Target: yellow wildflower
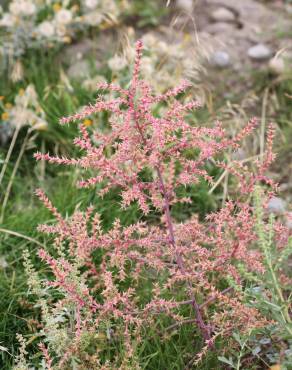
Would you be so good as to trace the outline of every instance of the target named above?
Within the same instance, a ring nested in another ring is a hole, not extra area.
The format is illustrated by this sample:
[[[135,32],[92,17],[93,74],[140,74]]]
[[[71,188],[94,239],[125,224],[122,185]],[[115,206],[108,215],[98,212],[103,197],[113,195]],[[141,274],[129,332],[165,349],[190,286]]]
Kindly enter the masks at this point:
[[[6,109],[11,109],[13,105],[10,103],[6,103],[5,106]]]
[[[102,30],[106,30],[112,27],[114,23],[114,22],[109,21],[111,20],[104,20],[106,21],[101,22],[99,26],[100,29]]]
[[[33,129],[39,131],[46,131],[48,129],[48,125],[46,121],[43,121],[41,120],[37,122],[33,125]]]
[[[271,365],[270,370],[281,370],[281,365],[280,364],[276,364],[272,366]]]
[[[71,10],[74,14],[76,12],[77,13],[78,12],[80,8],[78,4],[73,5],[71,8]]]
[[[60,11],[62,8],[62,7],[59,3],[55,3],[53,6],[53,10],[56,12]]]
[[[25,92],[26,91],[22,88],[21,88],[18,93],[20,96],[23,96]]]
[[[7,112],[3,112],[1,116],[1,119],[4,121],[8,120],[9,117],[9,113]]]
[[[63,42],[69,44],[71,43],[72,39],[68,36],[64,36],[63,38]]]
[[[93,121],[89,119],[85,119],[83,122],[83,124],[87,127],[92,125],[93,123]]]
[[[184,37],[184,42],[189,42],[191,39],[191,37],[190,33],[185,33],[183,39]]]

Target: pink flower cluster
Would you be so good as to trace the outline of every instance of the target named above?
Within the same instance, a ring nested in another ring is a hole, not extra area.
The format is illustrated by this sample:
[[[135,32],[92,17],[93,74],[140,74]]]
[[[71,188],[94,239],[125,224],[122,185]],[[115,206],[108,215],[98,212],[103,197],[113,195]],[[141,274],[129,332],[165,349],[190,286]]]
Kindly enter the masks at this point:
[[[84,213],[77,211],[69,218],[63,218],[39,189],[37,194],[58,220],[56,224],[39,226],[41,231],[55,235],[56,258],[42,249],[39,253],[41,259],[46,261],[54,275],[54,279],[47,284],[63,293],[56,305],[72,305],[76,312],[72,339],[61,362],[67,361],[72,354],[76,357],[85,333],[105,331],[106,324],[113,336],[123,335],[129,359],[135,357],[135,347],[141,338],[141,328],[151,325],[159,315],[167,315],[177,322],[189,321],[211,348],[217,334],[227,335],[235,328],[244,330],[266,324],[256,309],[245,306],[240,290],[233,289],[228,283],[242,284],[238,264],[243,264],[248,271],[262,273],[264,269],[260,251],[254,247],[257,239],[253,209],[247,197],[259,181],[272,182],[263,174],[273,159],[272,148],[274,129],[269,127],[267,152],[264,159],[256,163],[257,171],[254,175],[236,160],[228,165],[219,161],[220,155],[228,148],[237,149],[241,141],[254,130],[258,121],[253,117],[241,132],[231,139],[219,120],[212,128],[195,126],[189,113],[201,105],[196,101],[179,102],[175,96],[183,93],[190,85],[188,81],[162,95],[154,96],[149,83],[139,79],[140,64],[143,45],[139,40],[136,46],[136,57],[132,80],[128,90],[112,84],[101,84],[97,88],[110,91],[112,99],[106,102],[100,97],[80,113],[62,119],[61,124],[81,120],[90,115],[105,111],[110,113],[110,131],[97,130],[91,134],[84,125],[80,124],[80,136],[73,141],[82,151],[82,156],[76,159],[53,157],[48,154],[35,153],[36,159],[58,164],[73,165],[90,171],[93,176],[80,181],[79,186],[86,187],[97,185],[101,196],[114,188],[119,188],[122,199],[122,207],[127,207],[133,202],[137,202],[146,219],[148,214],[154,210],[161,213],[161,223],[157,225],[140,222],[124,228],[117,219],[109,232],[103,232],[99,217],[91,207]],[[200,222],[196,216],[181,224],[177,224],[171,214],[172,206],[178,202],[192,202],[187,198],[179,198],[177,188],[198,183],[202,178],[213,183],[206,169],[206,163],[210,160],[237,176],[239,192],[236,200],[229,200],[222,209],[208,216],[205,222]],[[193,313],[187,318],[182,316],[180,309],[183,305],[190,305]],[[146,280],[151,293],[146,303],[141,295]],[[52,350],[48,343],[48,350],[42,345],[43,354],[49,359],[48,351]],[[157,112],[157,104],[166,112],[162,117]],[[101,256],[99,262],[92,256],[97,250]],[[217,306],[216,312],[209,309],[215,302]]]

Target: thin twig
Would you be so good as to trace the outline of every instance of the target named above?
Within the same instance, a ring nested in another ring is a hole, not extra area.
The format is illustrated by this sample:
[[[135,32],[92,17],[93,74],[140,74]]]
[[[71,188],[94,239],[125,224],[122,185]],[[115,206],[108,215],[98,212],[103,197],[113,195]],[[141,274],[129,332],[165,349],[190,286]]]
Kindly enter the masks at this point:
[[[43,248],[45,247],[44,245],[35,239],[20,233],[10,230],[4,228],[0,228],[0,232],[1,232],[18,237],[29,241]]]
[[[212,187],[208,192],[209,195],[213,193],[216,188],[217,188],[224,178],[229,173],[228,169],[225,169],[222,173],[218,179]],[[252,156],[239,161],[236,161],[242,164],[247,163],[254,160],[255,159],[260,158],[260,159],[264,157],[264,153],[260,153],[262,154]]]
[[[169,331],[183,325],[193,323],[197,321],[197,319],[185,319],[187,320],[183,320],[179,322],[173,324],[169,326],[165,329],[165,331]]]
[[[196,321],[196,319],[187,319],[173,324],[169,326],[164,330],[167,331],[168,331],[175,328],[180,326],[186,324],[192,323]],[[212,302],[217,299],[217,296],[212,296],[206,301],[200,305],[199,304],[199,308],[200,310]],[[219,294],[225,294],[234,289],[232,288],[234,287],[229,287],[225,289]],[[192,302],[192,300],[185,300],[187,301],[178,302],[178,304],[191,304]]]
[[[264,151],[265,137],[266,117],[267,107],[268,96],[269,92],[269,88],[266,88],[264,92],[263,100],[262,105],[261,121],[260,136],[260,145],[261,163],[263,160]]]
[[[0,185],[1,185],[4,175],[6,171],[7,166],[9,162],[13,149],[14,148],[17,137],[21,127],[17,126],[14,132],[14,134],[12,138],[12,140],[9,147],[7,154],[2,167],[0,175]]]
[[[216,182],[208,192],[209,195],[213,193],[213,192],[218,186],[221,182],[228,172],[228,171],[226,168],[223,173],[221,175]]]
[[[0,223],[3,223],[4,215],[8,200],[15,176],[19,166],[20,162],[25,151],[29,136],[30,132],[30,130],[28,130],[25,137],[23,144],[20,151],[14,167],[8,184],[2,206],[0,219]]]
[[[223,207],[227,198],[228,194],[228,184],[229,172],[227,172],[226,176],[225,176],[223,188],[224,189],[223,193],[222,202],[222,207]]]
[[[200,305],[200,309],[201,309],[206,306],[210,303],[217,299],[217,296],[214,296],[210,297],[210,298]],[[233,291],[233,287],[229,287],[225,289],[218,294],[223,294],[223,295],[231,291],[232,289]]]
[[[164,183],[161,172],[159,167],[157,165],[156,169],[160,183],[162,192],[164,199],[164,210],[166,218],[169,235],[169,241],[174,251],[177,263],[180,270],[183,275],[185,275],[185,270],[181,254],[177,250],[176,244],[175,242],[174,231],[170,213],[170,208],[168,196]],[[210,332],[208,327],[205,323],[202,316],[199,306],[194,295],[191,291],[192,287],[188,281],[189,293],[191,296],[191,303],[193,307],[195,312],[197,325],[200,329],[205,340],[210,340]]]

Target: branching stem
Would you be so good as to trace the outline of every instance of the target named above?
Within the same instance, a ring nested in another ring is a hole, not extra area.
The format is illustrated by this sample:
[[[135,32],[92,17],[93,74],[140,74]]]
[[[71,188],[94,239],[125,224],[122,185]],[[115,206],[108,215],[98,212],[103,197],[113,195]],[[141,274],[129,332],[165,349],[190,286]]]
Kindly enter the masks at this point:
[[[182,275],[186,275],[186,273],[182,257],[177,248],[175,240],[174,229],[172,220],[170,212],[170,206],[168,194],[164,183],[159,163],[158,165],[154,166],[158,176],[160,188],[164,199],[164,209],[169,237],[169,242],[173,250],[175,255],[175,259],[179,269],[181,271]],[[194,309],[196,318],[195,320],[200,330],[205,341],[209,341],[210,344],[211,335],[209,326],[204,322],[200,308],[192,291],[192,287],[189,281],[187,281],[190,297],[191,298],[190,303]],[[138,113],[135,108],[134,98],[136,89],[134,84],[129,94],[129,106],[133,113],[133,120],[136,127],[141,137],[143,144],[146,145],[146,140],[144,136],[143,131],[139,124],[138,119]]]
[[[166,220],[169,236],[169,241],[174,251],[177,264],[182,274],[185,275],[186,273],[182,257],[177,249],[175,240],[174,231],[173,225],[170,213],[170,207],[169,200],[167,192],[159,166],[154,169],[156,169],[160,184],[162,193],[164,198],[164,209]],[[191,291],[192,287],[189,281],[187,283],[188,285],[190,297],[191,298],[190,303],[193,307],[195,312],[196,318],[195,320],[205,340],[210,340],[211,336],[209,327],[205,323],[202,316],[201,312],[200,307],[197,302],[195,296]]]

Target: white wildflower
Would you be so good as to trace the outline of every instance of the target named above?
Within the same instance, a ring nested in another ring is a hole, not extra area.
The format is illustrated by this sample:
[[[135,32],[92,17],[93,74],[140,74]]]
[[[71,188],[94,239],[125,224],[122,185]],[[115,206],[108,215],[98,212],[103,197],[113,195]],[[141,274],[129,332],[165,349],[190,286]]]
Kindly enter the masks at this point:
[[[37,120],[37,116],[36,115],[32,110],[24,108],[20,106],[16,106],[11,109],[10,114],[10,123],[12,127],[16,128],[20,128],[28,125],[32,125]]]
[[[62,9],[56,13],[55,18],[57,23],[64,24],[69,24],[72,20],[72,12],[70,10],[66,9]]]
[[[38,29],[38,31],[41,36],[49,38],[53,36],[55,32],[55,28],[52,22],[47,21],[43,21],[45,22],[40,23],[37,29]]]
[[[26,89],[16,96],[15,100],[15,104],[18,105],[22,105],[20,106],[27,108],[25,107],[31,106],[35,107],[38,105],[38,101],[37,94],[33,85],[28,85],[28,87]]]
[[[153,75],[154,71],[153,60],[149,57],[144,57],[142,58],[141,69],[141,73],[144,77],[145,78],[149,78]]]
[[[9,13],[4,13],[2,18],[0,20],[0,28],[1,26],[6,27],[14,27],[17,22],[17,18]]]
[[[17,95],[14,100],[14,106],[10,109],[9,114],[9,120],[11,127],[16,128],[20,128],[26,126],[30,126],[36,130],[46,130],[48,125],[45,119],[45,114],[38,102],[38,98],[37,94],[33,85],[28,85],[25,90],[21,89]]]
[[[9,6],[10,13],[11,13],[16,16],[31,16],[35,14],[37,9],[35,4],[28,0],[14,0],[16,1],[12,1],[12,2]]]
[[[108,60],[108,64],[109,68],[113,71],[119,71],[125,68],[127,64],[127,62],[125,58],[121,56],[117,55],[115,55],[115,56]]]
[[[83,81],[82,86],[85,89],[92,92],[96,91],[96,90],[98,83],[101,83],[106,82],[106,78],[105,80],[104,76],[98,75],[93,78],[87,79]]]
[[[89,9],[93,9],[96,8],[97,4],[98,6],[99,1],[97,0],[85,0],[85,7]]]
[[[18,60],[14,63],[13,68],[10,77],[13,82],[15,83],[21,81],[23,78],[24,71],[23,70],[23,66],[20,60]]]
[[[166,42],[162,41],[158,41],[156,44],[157,53],[158,51],[161,54],[170,54],[171,52],[171,48]]]
[[[142,38],[142,40],[146,48],[153,49],[153,48],[156,44],[157,43],[157,39],[153,34],[149,33],[145,35]]]
[[[60,39],[64,37],[67,33],[67,29],[65,24],[58,24],[57,22],[55,32],[56,34]]]
[[[92,26],[96,26],[100,24],[104,18],[104,17],[100,11],[95,11],[86,14],[81,18],[83,23]]]
[[[38,120],[32,124],[33,129],[39,131],[46,131],[48,126],[48,123],[45,121],[41,119]]]

